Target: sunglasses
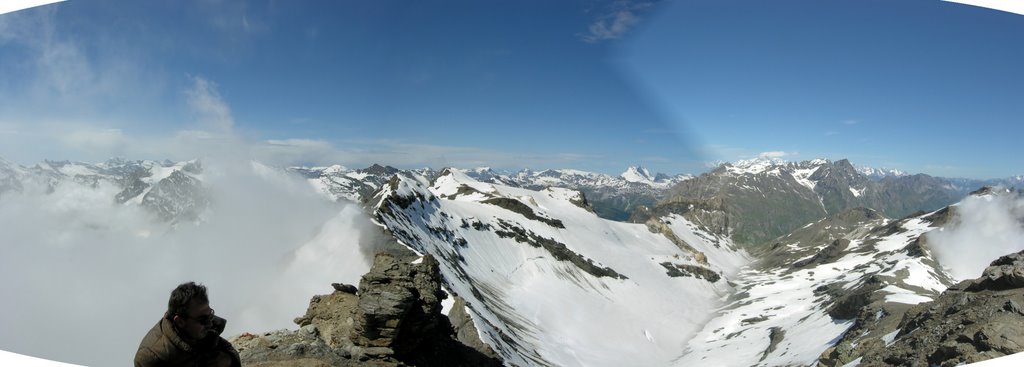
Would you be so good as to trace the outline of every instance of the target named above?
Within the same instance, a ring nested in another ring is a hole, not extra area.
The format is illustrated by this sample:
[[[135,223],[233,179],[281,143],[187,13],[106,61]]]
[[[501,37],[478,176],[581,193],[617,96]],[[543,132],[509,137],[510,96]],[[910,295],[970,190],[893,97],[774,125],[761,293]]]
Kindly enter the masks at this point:
[[[194,320],[202,324],[211,324],[215,316],[215,310],[211,308],[209,314],[197,317],[190,317],[186,316],[186,318],[189,318]]]

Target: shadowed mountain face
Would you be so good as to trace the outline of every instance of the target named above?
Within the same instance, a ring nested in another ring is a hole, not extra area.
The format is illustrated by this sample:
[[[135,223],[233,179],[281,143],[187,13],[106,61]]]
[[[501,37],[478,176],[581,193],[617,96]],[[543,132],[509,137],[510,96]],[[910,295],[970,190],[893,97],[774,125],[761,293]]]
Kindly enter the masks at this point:
[[[902,217],[918,211],[931,211],[955,202],[966,194],[943,179],[922,175],[888,176],[876,181],[869,179],[844,159],[838,161],[816,160],[797,163],[765,160],[745,161],[723,165],[694,179],[681,182],[651,210],[656,213],[669,212],[680,202],[700,203],[721,202],[722,213],[727,219],[731,235],[739,244],[756,245],[775,237],[785,234],[807,223],[857,207],[872,208],[889,217]]]

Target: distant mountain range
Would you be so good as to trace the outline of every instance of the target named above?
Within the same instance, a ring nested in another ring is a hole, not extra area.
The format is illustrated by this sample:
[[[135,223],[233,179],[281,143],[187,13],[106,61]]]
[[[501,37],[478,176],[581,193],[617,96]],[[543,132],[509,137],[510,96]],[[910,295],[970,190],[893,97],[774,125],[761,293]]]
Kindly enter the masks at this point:
[[[956,202],[969,191],[957,186],[948,180],[921,174],[911,175],[889,175],[873,180],[854,167],[848,160],[833,161],[817,159],[800,162],[789,162],[778,160],[751,160],[724,164],[694,179],[684,181],[669,190],[667,196],[651,209],[656,213],[678,211],[681,204],[709,207],[722,212],[734,238],[741,243],[756,244],[789,232],[806,223],[856,207],[873,208],[891,217],[902,217],[918,211],[931,211]]]
[[[603,217],[616,220],[626,220],[634,208],[644,205],[651,205],[661,198],[669,187],[693,177],[688,175],[669,176],[662,174],[651,174],[645,167],[630,167],[620,176],[567,169],[534,171],[498,172],[486,167],[458,170],[478,181],[538,190],[548,187],[558,187],[574,189],[582,191],[597,213]],[[365,169],[348,169],[342,166],[320,167],[294,167],[289,169],[306,177],[312,184],[335,200],[346,199],[357,202],[362,202],[393,175],[401,170],[391,167],[375,165]],[[408,171],[431,178],[439,173],[428,169]]]
[[[901,217],[920,210],[931,210],[954,202],[982,186],[1024,187],[1024,176],[983,180],[939,177],[866,167],[855,168],[848,160],[831,161],[822,159],[794,162],[772,159],[755,159],[723,164],[699,176],[655,174],[640,166],[629,167],[619,176],[570,169],[546,170],[497,171],[484,167],[458,170],[477,181],[537,190],[553,186],[581,191],[596,214],[603,218],[621,221],[640,221],[651,211],[679,210],[682,204],[720,208],[718,222],[731,222],[727,229],[741,243],[757,243],[785,233],[808,221],[855,207],[871,207],[891,217]],[[116,158],[98,164],[64,161],[45,161],[26,168],[0,159],[0,196],[9,191],[21,191],[25,186],[52,190],[62,182],[69,181],[95,186],[103,182],[121,188],[115,198],[119,203],[132,202],[151,209],[163,219],[175,221],[196,221],[210,201],[201,190],[202,166],[198,160],[184,162],[128,160]],[[430,169],[404,170],[376,164],[362,169],[351,169],[338,165],[326,167],[291,167],[286,170],[299,174],[332,199],[363,203],[397,172],[409,172],[433,179],[439,172]],[[699,221],[711,219],[690,218]]]
[[[106,186],[115,188],[117,193],[111,198],[118,203],[140,205],[164,220],[171,222],[199,220],[211,200],[202,186],[202,164],[197,160],[178,162],[166,161],[162,162],[116,159],[96,164],[65,161],[45,161],[29,167],[22,167],[0,158],[0,197],[10,192],[37,191],[49,193],[69,183],[95,188]]]

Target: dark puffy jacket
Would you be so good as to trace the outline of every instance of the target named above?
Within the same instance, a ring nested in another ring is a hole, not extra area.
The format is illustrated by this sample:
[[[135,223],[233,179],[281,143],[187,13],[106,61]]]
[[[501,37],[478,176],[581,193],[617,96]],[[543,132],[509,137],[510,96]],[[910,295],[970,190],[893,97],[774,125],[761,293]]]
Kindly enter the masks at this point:
[[[171,321],[163,318],[147,333],[140,344],[134,359],[134,367],[190,367],[223,366],[240,367],[240,362],[237,351],[224,339],[219,336],[219,332],[210,332],[205,338],[194,345],[185,342],[177,333]],[[223,320],[218,317],[216,323],[223,324]]]

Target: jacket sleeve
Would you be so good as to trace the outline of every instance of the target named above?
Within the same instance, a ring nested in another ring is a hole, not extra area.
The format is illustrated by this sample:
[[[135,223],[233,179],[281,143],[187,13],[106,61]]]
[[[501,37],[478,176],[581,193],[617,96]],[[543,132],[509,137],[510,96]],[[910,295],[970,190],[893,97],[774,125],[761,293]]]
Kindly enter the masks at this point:
[[[134,367],[158,367],[163,365],[162,361],[158,357],[156,353],[149,348],[144,346],[140,346],[135,356],[134,361]]]
[[[239,354],[230,342],[221,337],[219,341],[220,343],[218,348],[221,352],[226,354],[230,357],[231,361],[231,365],[234,367],[241,367],[240,358]]]

